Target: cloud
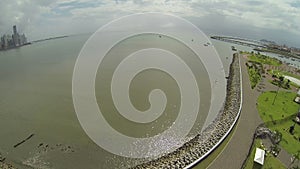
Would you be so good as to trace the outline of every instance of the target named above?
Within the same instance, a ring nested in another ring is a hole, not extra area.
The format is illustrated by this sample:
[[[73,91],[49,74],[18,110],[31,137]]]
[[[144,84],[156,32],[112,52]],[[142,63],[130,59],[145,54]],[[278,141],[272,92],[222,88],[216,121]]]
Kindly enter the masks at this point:
[[[206,29],[215,30],[215,32],[220,32],[232,34],[239,34],[244,31],[248,37],[251,31],[255,38],[257,34],[263,36],[264,33],[274,32],[273,39],[284,42],[288,40],[289,37],[300,37],[300,2],[292,0],[275,0],[255,1],[246,0],[242,1],[238,0],[191,0],[189,1],[183,0],[86,0],[0,0],[0,33],[10,33],[12,25],[16,24],[20,30],[26,33],[32,39],[41,38],[45,36],[57,35],[84,32],[93,32],[102,25],[113,19],[129,14],[141,12],[168,12],[188,19],[192,19],[194,24],[202,25]],[[300,46],[300,42],[294,41],[293,43]]]

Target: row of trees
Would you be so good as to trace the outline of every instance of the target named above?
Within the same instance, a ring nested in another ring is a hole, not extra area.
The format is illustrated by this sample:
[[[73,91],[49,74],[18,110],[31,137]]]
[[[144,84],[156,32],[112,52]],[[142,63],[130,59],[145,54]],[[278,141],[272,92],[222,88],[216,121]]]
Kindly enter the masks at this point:
[[[251,84],[251,88],[253,89],[258,84],[261,79],[262,72],[263,74],[264,72],[264,71],[261,63],[252,61],[248,61],[247,63],[246,61],[246,64],[248,71],[249,76]]]

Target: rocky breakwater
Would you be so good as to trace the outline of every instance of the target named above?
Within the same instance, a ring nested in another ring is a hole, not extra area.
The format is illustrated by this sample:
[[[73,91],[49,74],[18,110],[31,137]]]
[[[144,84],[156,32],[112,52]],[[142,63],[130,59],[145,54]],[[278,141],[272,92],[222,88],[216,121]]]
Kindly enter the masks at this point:
[[[192,139],[184,144],[183,146],[171,153],[163,156],[151,161],[138,165],[132,168],[138,169],[147,168],[162,168],[166,169],[181,168],[187,168],[191,167],[202,160],[207,156],[224,140],[231,130],[235,124],[239,116],[241,108],[241,94],[241,80],[240,63],[238,54],[237,53],[233,55],[233,59],[230,67],[229,78],[228,76],[226,99],[223,110],[220,111],[216,119],[202,132],[197,135]]]
[[[0,169],[17,169],[10,164],[5,161],[6,159],[0,152]]]

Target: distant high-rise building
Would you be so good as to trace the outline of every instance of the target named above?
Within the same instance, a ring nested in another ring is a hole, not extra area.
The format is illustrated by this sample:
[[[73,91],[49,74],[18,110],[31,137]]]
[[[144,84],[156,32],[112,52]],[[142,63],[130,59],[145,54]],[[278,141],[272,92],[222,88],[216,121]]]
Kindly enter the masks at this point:
[[[12,43],[12,40],[10,36],[8,35],[4,35],[1,37],[2,47],[5,49],[11,47]]]
[[[21,45],[20,42],[20,37],[17,31],[17,28],[15,24],[13,27],[13,33],[12,38],[15,46],[20,46]]]
[[[20,37],[20,45],[26,44],[27,43],[27,39],[25,35],[26,34],[22,34]]]
[[[17,33],[17,28],[15,24],[13,27],[13,34],[16,35]]]

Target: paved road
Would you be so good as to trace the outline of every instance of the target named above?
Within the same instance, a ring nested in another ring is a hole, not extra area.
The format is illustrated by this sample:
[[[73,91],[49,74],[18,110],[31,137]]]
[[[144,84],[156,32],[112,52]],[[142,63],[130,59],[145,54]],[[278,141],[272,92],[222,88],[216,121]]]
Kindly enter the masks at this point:
[[[240,57],[242,72],[242,80],[243,100],[242,109],[239,120],[238,119],[237,127],[230,141],[226,147],[213,163],[207,168],[212,169],[240,169],[244,160],[247,156],[247,154],[251,145],[252,138],[256,128],[262,121],[257,111],[256,106],[256,101],[260,93],[259,91],[251,89],[248,75],[247,70],[245,65],[246,61],[245,57]]]

